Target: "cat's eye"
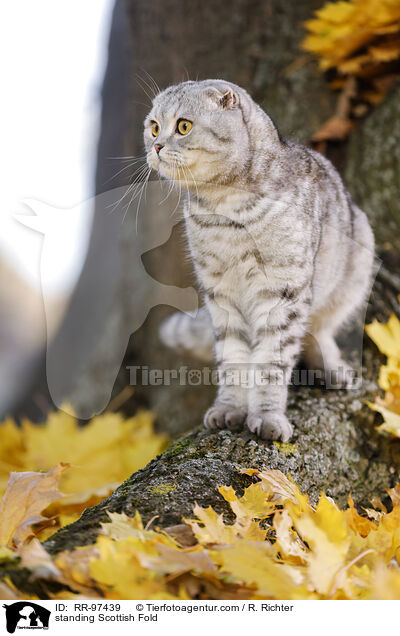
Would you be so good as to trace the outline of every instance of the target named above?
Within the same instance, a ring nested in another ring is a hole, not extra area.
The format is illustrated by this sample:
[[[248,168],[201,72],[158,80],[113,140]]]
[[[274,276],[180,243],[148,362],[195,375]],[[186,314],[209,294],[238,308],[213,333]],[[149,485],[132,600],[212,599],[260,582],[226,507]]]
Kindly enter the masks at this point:
[[[160,131],[160,127],[158,123],[153,121],[151,129],[153,137],[157,137],[158,136]]]
[[[190,121],[183,119],[177,121],[177,132],[182,135],[185,135],[189,133],[192,128],[192,124]]]

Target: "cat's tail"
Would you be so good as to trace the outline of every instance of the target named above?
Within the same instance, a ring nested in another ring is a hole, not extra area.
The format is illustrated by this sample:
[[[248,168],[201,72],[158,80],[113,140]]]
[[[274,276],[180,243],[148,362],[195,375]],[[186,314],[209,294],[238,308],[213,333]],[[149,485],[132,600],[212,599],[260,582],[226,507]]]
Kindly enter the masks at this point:
[[[193,316],[180,312],[174,313],[164,320],[160,327],[160,338],[163,344],[181,353],[187,353],[205,362],[212,362],[214,357],[213,349],[214,341],[213,331],[210,317],[208,312],[204,306]]]

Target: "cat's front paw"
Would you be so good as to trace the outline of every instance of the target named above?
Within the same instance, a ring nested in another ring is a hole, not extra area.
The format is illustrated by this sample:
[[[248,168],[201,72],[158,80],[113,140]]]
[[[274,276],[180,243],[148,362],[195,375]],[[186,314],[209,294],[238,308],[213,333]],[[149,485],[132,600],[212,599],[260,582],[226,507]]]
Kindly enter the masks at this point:
[[[279,440],[286,442],[290,439],[293,433],[293,428],[289,421],[284,413],[271,411],[272,412],[264,412],[249,414],[246,422],[249,430],[257,435],[262,439],[269,440]]]
[[[232,431],[238,431],[242,430],[247,414],[246,410],[242,408],[238,408],[223,404],[216,403],[207,411],[204,417],[204,423],[205,427],[212,430],[223,429],[228,429]]]

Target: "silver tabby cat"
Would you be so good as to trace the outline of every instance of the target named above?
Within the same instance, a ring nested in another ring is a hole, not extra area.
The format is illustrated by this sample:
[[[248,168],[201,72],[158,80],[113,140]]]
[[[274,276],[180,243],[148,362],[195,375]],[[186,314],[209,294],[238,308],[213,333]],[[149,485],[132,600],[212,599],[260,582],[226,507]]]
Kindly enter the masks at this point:
[[[186,81],[168,88],[154,98],[152,109],[145,121],[144,137],[148,165],[180,188],[186,186],[188,193],[184,212],[190,252],[198,279],[204,294],[205,305],[195,317],[174,313],[161,327],[161,338],[167,345],[189,350],[206,359],[212,346],[222,380],[216,401],[206,413],[204,421],[207,427],[237,429],[245,425],[262,438],[288,440],[294,431],[285,413],[289,380],[297,359],[302,354],[309,367],[329,373],[335,386],[346,384],[350,368],[343,360],[334,338],[340,326],[350,318],[363,302],[370,288],[374,251],[374,239],[366,216],[352,201],[337,172],[328,160],[318,153],[296,143],[282,139],[272,121],[242,88],[222,80]],[[243,381],[243,369],[257,371],[258,382]]]

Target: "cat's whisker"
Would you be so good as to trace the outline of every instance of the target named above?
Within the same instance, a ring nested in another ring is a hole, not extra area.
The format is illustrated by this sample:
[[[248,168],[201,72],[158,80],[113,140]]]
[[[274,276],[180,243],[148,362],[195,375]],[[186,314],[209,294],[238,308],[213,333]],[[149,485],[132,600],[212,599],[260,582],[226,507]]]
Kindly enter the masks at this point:
[[[179,168],[176,162],[177,161],[174,161],[173,168],[173,178],[171,182],[171,186],[169,194],[173,191],[174,187],[176,187],[176,180],[177,178],[179,183]],[[176,206],[173,211],[173,212],[169,214],[171,218],[174,214],[177,206]],[[179,200],[178,198],[178,204],[176,205],[179,205]]]
[[[144,77],[137,74],[137,78],[138,76],[142,82],[146,85],[151,92],[153,96],[153,98],[157,95],[157,91],[154,86],[155,85],[149,84],[149,83]],[[145,69],[141,68],[141,71],[145,73],[150,77],[148,73]]]
[[[157,93],[153,86],[152,86],[142,77],[138,74],[136,74],[136,78],[138,83],[140,87],[146,95],[150,100],[152,102],[155,97],[156,97]],[[145,87],[150,91],[150,95],[147,91]]]
[[[194,183],[196,189],[196,193],[197,203],[199,202],[199,194],[197,184],[193,174],[191,170],[187,164],[185,166],[189,172]],[[189,187],[188,190],[189,192]]]
[[[173,170],[173,174],[171,179],[170,177],[170,182],[166,198],[165,200],[167,200],[172,192],[174,188],[175,184],[175,181],[176,165],[174,160],[172,166]],[[170,216],[171,218],[171,213]]]
[[[174,188],[175,184],[177,165],[175,159],[173,162],[173,175],[170,184],[169,193],[168,191],[168,196],[171,194]]]
[[[130,169],[137,163],[140,161],[143,161],[142,157],[141,159],[137,159],[133,161],[127,165],[122,168],[104,182],[104,185],[108,183],[113,180],[123,172]]]
[[[190,191],[188,181],[186,174],[187,174],[185,168],[184,170],[186,182],[187,195],[187,199],[189,210],[191,205]]]
[[[145,155],[141,155],[135,156],[131,155],[126,155],[124,156],[109,156],[105,158],[108,160],[122,160],[127,161],[139,159],[145,159],[146,157]]]
[[[136,80],[138,85],[143,92],[149,100],[150,104],[147,105],[147,107],[151,107],[154,96],[150,95],[144,86],[139,76],[136,76]]]
[[[139,188],[142,182],[144,177],[149,169],[147,165],[144,165],[139,172],[133,181],[128,189],[127,194],[136,188]]]
[[[181,181],[179,172],[180,168],[181,167],[177,166],[179,189],[178,200],[176,205],[173,211],[170,215],[170,217],[173,217],[175,213],[179,206],[181,199]]]
[[[168,178],[168,183],[169,181],[167,193],[165,197],[159,202],[159,205],[163,204],[168,198],[171,193],[174,186],[174,182],[175,170],[174,163],[173,166],[173,170],[174,170],[172,178]]]
[[[121,204],[125,197],[129,196],[129,195],[135,188],[146,172],[149,168],[145,165],[140,167],[137,171],[135,171],[133,177],[138,171],[138,173],[135,179],[129,186],[117,202],[116,202],[106,207],[112,208],[110,213],[113,213],[117,207]],[[134,193],[128,205],[130,205],[136,193]]]
[[[147,175],[144,180],[140,193],[136,211],[136,218],[135,222],[136,234],[138,234],[138,222],[140,206],[143,193],[143,192],[147,187],[148,181],[151,173],[151,169],[149,168]]]
[[[135,195],[135,190],[137,190],[140,186],[144,177],[146,174],[148,169],[147,165],[144,165],[139,171],[139,172],[136,177],[130,185],[128,189],[125,194],[125,196],[128,196],[132,191],[133,193],[131,199],[130,204]]]
[[[155,80],[151,75],[149,72],[144,69],[142,69],[146,74],[151,82],[155,90],[155,96],[162,92],[159,86]]]
[[[133,201],[139,192],[142,186],[144,177],[147,173],[147,171],[151,172],[151,169],[146,166],[144,166],[142,171],[135,180],[135,182],[131,185],[126,194],[132,192],[129,202],[126,204],[124,213],[122,223],[125,221],[126,215]]]
[[[168,182],[167,191],[166,195],[163,198],[158,204],[160,206],[167,200],[170,193],[171,184],[171,180],[169,177],[167,180],[167,178],[164,180]],[[163,185],[164,183],[165,182],[159,179],[160,183]]]
[[[147,104],[143,102],[137,100],[133,100],[129,102],[132,104],[143,106],[147,109],[149,108],[149,104]]]

